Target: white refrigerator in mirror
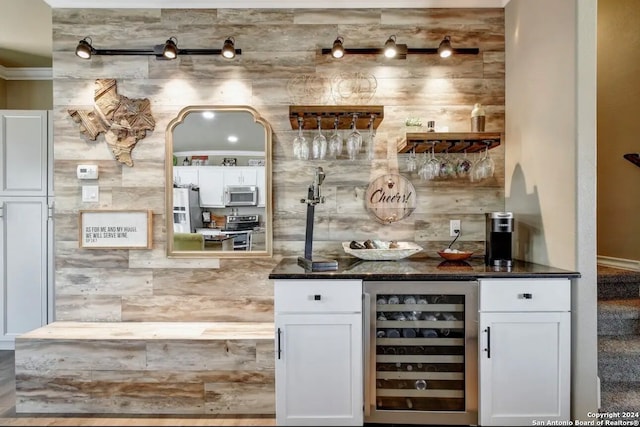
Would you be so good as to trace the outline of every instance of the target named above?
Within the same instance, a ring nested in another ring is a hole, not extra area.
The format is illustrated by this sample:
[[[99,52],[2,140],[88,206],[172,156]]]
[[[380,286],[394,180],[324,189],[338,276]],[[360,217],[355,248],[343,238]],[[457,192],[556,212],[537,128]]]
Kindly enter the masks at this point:
[[[186,187],[182,188],[173,188],[173,223],[174,233],[194,233],[196,228],[203,228],[202,215],[202,210],[199,205],[199,193],[196,187]]]

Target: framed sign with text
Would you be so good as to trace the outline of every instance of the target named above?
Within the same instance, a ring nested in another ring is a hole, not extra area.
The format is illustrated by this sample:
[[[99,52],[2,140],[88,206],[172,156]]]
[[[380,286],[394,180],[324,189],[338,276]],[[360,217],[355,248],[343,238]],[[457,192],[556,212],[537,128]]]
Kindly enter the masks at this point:
[[[403,219],[409,216],[416,208],[417,201],[415,188],[409,180],[402,175],[394,174],[387,174],[378,177],[371,181],[365,193],[365,206],[368,212],[372,215],[380,222],[384,224],[389,224]]]
[[[90,248],[145,249],[152,249],[152,210],[81,210],[79,218],[79,248]]]

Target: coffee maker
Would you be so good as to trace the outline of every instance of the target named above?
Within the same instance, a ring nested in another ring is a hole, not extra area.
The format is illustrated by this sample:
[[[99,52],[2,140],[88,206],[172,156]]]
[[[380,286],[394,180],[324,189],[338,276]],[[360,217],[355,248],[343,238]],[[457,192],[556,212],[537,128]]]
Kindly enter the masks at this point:
[[[486,233],[485,256],[485,265],[495,267],[512,267],[512,246],[513,222],[513,212],[492,212],[486,214]]]

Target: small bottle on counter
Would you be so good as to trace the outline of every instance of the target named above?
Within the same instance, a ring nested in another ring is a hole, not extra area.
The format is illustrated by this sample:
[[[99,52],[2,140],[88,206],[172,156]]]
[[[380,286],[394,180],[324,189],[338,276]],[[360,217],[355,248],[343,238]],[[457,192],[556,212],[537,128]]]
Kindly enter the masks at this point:
[[[428,121],[427,124],[427,132],[435,132],[435,121]]]

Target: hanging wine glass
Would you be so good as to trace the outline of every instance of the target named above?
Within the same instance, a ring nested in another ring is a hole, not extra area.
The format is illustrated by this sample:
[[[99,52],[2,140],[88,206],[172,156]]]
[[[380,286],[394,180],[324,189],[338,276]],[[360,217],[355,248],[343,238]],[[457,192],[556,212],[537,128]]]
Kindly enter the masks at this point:
[[[417,160],[415,150],[415,145],[410,151],[407,158],[406,167],[408,172],[412,172],[416,170],[417,166]]]
[[[328,147],[329,157],[333,159],[338,157],[342,154],[343,148],[343,140],[341,136],[338,131],[339,120],[336,116],[334,123],[334,131],[333,135],[329,139]]]
[[[303,117],[299,116],[298,119],[298,134],[295,138],[293,142],[293,150],[294,158],[301,160],[307,160],[309,157],[309,145],[306,139],[303,134],[303,129],[304,121]]]
[[[357,114],[354,113],[352,123],[352,131],[349,135],[347,139],[347,150],[350,160],[355,160],[362,144],[362,136],[356,127],[357,123]]]
[[[313,138],[312,145],[312,155],[313,159],[318,159],[323,160],[326,156],[327,146],[327,142],[326,137],[322,134],[321,129],[321,116],[317,116],[317,127],[318,131],[317,135]]]
[[[431,179],[429,173],[430,175],[430,171],[428,150],[427,150],[423,152],[423,158],[420,166],[418,170],[418,175],[420,179],[425,181]]]
[[[463,178],[469,178],[470,174],[472,163],[467,156],[467,152],[468,151],[464,150],[464,156],[458,159],[456,166],[456,173],[458,177]]]
[[[431,155],[428,162],[427,176],[429,180],[436,179],[439,175],[440,167],[440,163],[439,159],[435,155],[435,143],[432,143],[431,151]]]
[[[367,148],[367,159],[370,160],[374,160],[375,156],[375,132],[373,126],[374,128],[374,120],[375,116],[371,114],[369,125],[369,140]]]
[[[448,150],[447,148],[444,155],[440,161],[439,173],[439,177],[443,179],[448,179],[455,176],[455,167],[454,163],[450,160]]]

